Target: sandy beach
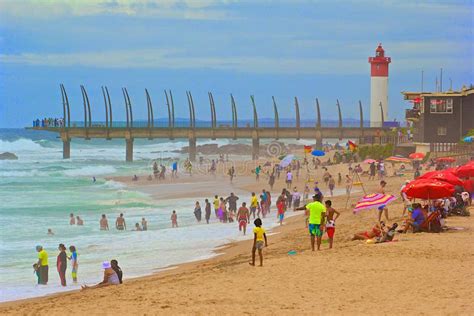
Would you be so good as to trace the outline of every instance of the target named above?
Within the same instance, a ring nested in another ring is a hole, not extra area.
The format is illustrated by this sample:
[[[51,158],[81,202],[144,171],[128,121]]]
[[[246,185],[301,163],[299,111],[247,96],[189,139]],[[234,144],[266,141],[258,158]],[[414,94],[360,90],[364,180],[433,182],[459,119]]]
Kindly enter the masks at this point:
[[[100,315],[125,314],[223,314],[227,315],[246,314],[282,315],[299,314],[348,314],[352,315],[389,313],[397,315],[402,314],[466,315],[474,313],[472,288],[474,271],[473,223],[470,217],[448,217],[448,226],[463,228],[438,234],[421,233],[397,235],[396,242],[374,245],[359,241],[348,241],[354,232],[369,229],[377,219],[375,211],[366,211],[356,215],[344,208],[347,198],[343,195],[332,198],[334,207],[342,213],[337,225],[334,249],[329,250],[323,238],[322,251],[312,252],[302,213],[287,219],[284,226],[273,229],[269,234],[269,247],[264,249],[264,268],[249,266],[251,244],[250,240],[233,243],[219,250],[220,255],[209,260],[185,264],[174,269],[139,278],[126,280],[123,285],[85,291],[78,291],[0,304],[0,314],[45,314],[54,315],[67,313]],[[173,182],[159,184],[140,175],[139,181],[134,182],[129,178],[112,178],[127,183],[129,187],[151,194],[156,200],[175,192],[174,199],[182,196],[211,197],[214,193],[221,195],[233,190],[237,192],[260,191],[268,186],[264,177],[258,184],[250,173],[237,175],[232,185],[226,176],[219,175],[215,178],[203,175],[183,176]],[[401,184],[412,175],[404,177],[387,177],[387,192],[398,195]],[[389,206],[391,221],[401,221],[402,203],[398,200]],[[362,179],[368,192],[375,191],[378,182]],[[329,166],[330,173],[347,172],[347,165]],[[283,175],[275,184],[274,197],[283,186]],[[303,173],[295,184],[302,190],[306,178]],[[275,221],[276,211],[263,221]],[[351,199],[352,203],[363,194],[358,187],[359,192]],[[320,179],[322,171],[318,170],[312,175]],[[216,182],[220,189],[216,193]],[[292,256],[288,251],[296,251]]]

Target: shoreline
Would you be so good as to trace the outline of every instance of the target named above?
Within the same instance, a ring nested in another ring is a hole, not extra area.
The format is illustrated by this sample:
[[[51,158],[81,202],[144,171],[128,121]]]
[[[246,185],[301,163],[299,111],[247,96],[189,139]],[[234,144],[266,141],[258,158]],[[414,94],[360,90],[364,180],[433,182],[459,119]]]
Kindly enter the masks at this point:
[[[106,314],[135,312],[141,314],[162,312],[169,314],[206,314],[211,307],[213,312],[223,314],[237,313],[257,314],[253,306],[260,305],[264,291],[267,303],[263,314],[307,313],[316,307],[319,313],[346,314],[378,314],[382,302],[385,309],[390,309],[395,314],[401,314],[409,310],[414,313],[424,313],[428,310],[446,314],[468,314],[474,311],[470,281],[465,277],[474,273],[474,249],[471,245],[474,226],[471,218],[448,218],[448,226],[463,226],[467,229],[439,234],[417,234],[397,235],[398,242],[367,246],[364,242],[346,241],[351,233],[369,228],[374,219],[374,212],[368,211],[355,215],[343,209],[347,198],[343,195],[332,198],[334,207],[342,212],[337,228],[334,249],[329,250],[324,242],[320,252],[311,252],[308,235],[301,212],[286,218],[285,225],[274,227],[269,235],[269,247],[264,250],[264,268],[250,267],[248,263],[251,257],[251,240],[236,241],[216,247],[214,257],[167,267],[164,271],[155,271],[149,275],[126,279],[123,285],[85,291],[74,290],[38,297],[0,303],[0,314],[29,314],[37,308],[41,314],[86,313],[97,313],[95,306],[101,306]],[[249,177],[244,182],[237,181],[232,188],[248,192],[267,186],[265,181],[257,182]],[[388,192],[396,192],[406,178],[400,177],[388,177]],[[400,221],[401,204],[398,200],[390,205],[390,212],[395,221]],[[379,181],[366,181],[367,191],[374,190]],[[439,292],[452,294],[435,301],[431,298]],[[283,183],[281,178],[274,187],[281,189]],[[304,180],[302,175],[296,184],[300,187]],[[417,300],[413,300],[413,293],[426,293],[417,296]],[[352,201],[362,194],[354,193]],[[289,255],[288,251],[296,251],[296,255]],[[282,292],[288,297],[281,301]],[[130,189],[140,190],[138,184]],[[147,186],[152,192],[155,185]],[[273,210],[269,219],[276,215]],[[410,284],[404,284],[407,277]],[[248,225],[250,233],[253,225]],[[224,181],[226,177],[218,179]]]

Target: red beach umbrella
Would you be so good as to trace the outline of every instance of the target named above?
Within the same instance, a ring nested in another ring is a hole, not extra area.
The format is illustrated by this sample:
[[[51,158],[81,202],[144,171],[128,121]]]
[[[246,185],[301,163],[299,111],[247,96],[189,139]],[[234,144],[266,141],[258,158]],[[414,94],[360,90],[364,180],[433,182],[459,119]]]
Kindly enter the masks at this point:
[[[465,178],[474,177],[474,161],[472,161],[470,162],[457,168],[454,174],[461,178]]]
[[[417,198],[426,200],[443,198],[452,196],[455,190],[453,185],[449,183],[442,181],[434,179],[419,179],[414,180],[407,184],[403,191],[410,198]]]
[[[425,156],[425,154],[423,153],[413,153],[409,155],[409,157],[410,159],[419,160],[423,159]]]
[[[455,186],[460,185],[458,186],[462,186],[463,184],[462,180],[461,180],[456,176],[452,173],[446,170],[442,170],[444,171],[431,171],[426,173],[419,177],[417,178],[420,179],[434,179],[446,182],[451,184]]]
[[[363,162],[363,163],[372,164],[370,163],[375,163],[376,161],[376,160],[368,158],[369,159],[365,159]]]

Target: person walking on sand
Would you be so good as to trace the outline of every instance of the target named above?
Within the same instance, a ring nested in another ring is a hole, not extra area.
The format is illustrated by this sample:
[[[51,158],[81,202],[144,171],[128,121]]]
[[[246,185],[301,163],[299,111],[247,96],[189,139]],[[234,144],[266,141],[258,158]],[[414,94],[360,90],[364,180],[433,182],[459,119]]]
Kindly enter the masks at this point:
[[[329,175],[328,185],[330,192],[331,197],[333,196],[333,192],[335,187],[335,179],[331,176],[333,175]]]
[[[102,214],[102,216],[100,220],[100,230],[109,230],[108,220],[107,219],[105,214]]]
[[[173,210],[171,216],[172,228],[177,228],[178,226],[177,218],[177,214],[175,210]]]
[[[332,249],[333,245],[333,240],[335,232],[335,222],[340,215],[341,214],[332,207],[332,202],[331,200],[327,200],[325,201],[326,211],[326,220],[327,218],[326,225],[326,230],[329,240],[329,248]]]
[[[205,199],[205,215],[206,223],[209,224],[209,222],[211,214],[211,205],[208,199]]]
[[[321,239],[324,230],[325,220],[325,214],[326,210],[325,206],[321,203],[322,199],[322,193],[316,193],[313,197],[313,202],[306,205],[306,208],[309,212],[309,221],[308,219],[309,225],[308,225],[310,236],[312,252],[315,250],[315,237],[317,240],[317,250],[320,251]]]
[[[126,224],[125,220],[123,216],[123,213],[120,213],[119,217],[117,217],[115,225],[117,230],[126,230]]]
[[[71,275],[74,283],[77,283],[77,279],[78,263],[77,252],[75,246],[71,245],[69,248],[70,253],[71,251],[71,256],[68,257],[71,263]]]
[[[279,199],[277,202],[277,215],[280,226],[284,225],[283,224],[283,222],[286,204],[284,199]]]
[[[388,209],[386,205],[385,204],[378,207],[378,219],[379,223],[381,220],[382,214],[383,212],[388,223],[389,220]],[[385,187],[387,183],[383,180],[381,182],[380,180],[380,185],[377,193],[384,194],[385,194]]]
[[[351,187],[352,183],[352,179],[347,173],[346,176],[346,195],[350,195]]]
[[[255,216],[257,208],[259,208],[259,204],[258,199],[256,196],[255,192],[252,192],[251,197],[250,208],[250,212],[253,217],[254,220],[255,218]]]
[[[267,238],[265,229],[262,226],[262,219],[259,218],[255,219],[254,224],[256,226],[253,230],[254,234],[254,238],[252,250],[252,262],[248,264],[252,265],[250,266],[255,266],[255,255],[257,249],[258,251],[260,262],[260,267],[264,266],[263,265],[263,248],[268,246]]]
[[[59,244],[58,250],[60,251],[57,257],[57,270],[59,274],[61,285],[65,287],[66,285],[66,279],[67,259],[66,248],[64,244]]]
[[[273,172],[272,171],[269,177],[269,181],[268,183],[269,185],[271,190],[273,190],[273,188],[275,181],[275,173]]]
[[[199,222],[201,221],[201,217],[202,213],[200,205],[198,201],[197,200],[195,206],[194,210],[194,214],[197,221]]]
[[[290,189],[291,188],[293,176],[291,170],[288,170],[287,174],[286,175],[286,183],[287,189]]]
[[[48,281],[48,272],[49,268],[48,263],[48,255],[41,245],[37,245],[39,246],[36,246],[36,250],[38,253],[38,261],[37,263],[39,274],[40,275],[38,284],[47,285]]]
[[[75,217],[73,213],[71,213],[70,216],[70,220],[69,224],[71,225],[75,225],[76,223]]]
[[[243,234],[246,235],[246,227],[250,220],[250,214],[249,210],[246,206],[246,202],[243,202],[241,206],[238,211],[237,215],[237,219],[239,224],[239,231],[242,231],[243,229]]]

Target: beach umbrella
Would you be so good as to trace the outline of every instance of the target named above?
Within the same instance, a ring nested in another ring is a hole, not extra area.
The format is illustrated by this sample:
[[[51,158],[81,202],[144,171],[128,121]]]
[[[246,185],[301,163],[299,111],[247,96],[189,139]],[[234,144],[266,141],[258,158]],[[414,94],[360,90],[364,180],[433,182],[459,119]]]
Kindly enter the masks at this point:
[[[455,189],[453,185],[449,183],[435,179],[418,179],[412,181],[406,185],[402,191],[410,198],[417,198],[426,200],[443,198],[447,197],[451,197],[454,193]]]
[[[364,163],[371,164],[372,163],[376,163],[376,160],[372,159],[368,158],[370,159],[366,159],[362,162]]]
[[[474,136],[468,136],[464,138],[463,141],[467,143],[470,143],[474,141]]]
[[[424,174],[417,178],[420,179],[434,179],[446,182],[451,184],[455,186],[462,186],[463,182],[455,175],[451,172],[446,170],[441,170],[443,171],[431,171]]]
[[[284,168],[291,164],[292,160],[295,158],[294,155],[291,154],[286,156],[281,160],[279,165]]]
[[[377,208],[383,205],[385,205],[391,202],[397,198],[393,195],[389,195],[377,193],[373,194],[370,194],[366,195],[360,200],[358,202],[353,210],[354,215],[362,210]]]
[[[457,168],[454,174],[461,178],[465,178],[474,177],[474,161],[472,161],[470,162]]]
[[[385,160],[390,162],[401,163],[411,163],[411,161],[410,159],[397,156],[392,156],[385,159]]]
[[[411,159],[418,160],[422,160],[425,156],[425,154],[423,153],[413,153],[409,155],[410,160]]]
[[[439,157],[441,158],[437,158],[436,161],[438,162],[442,162],[451,163],[456,161],[456,159],[452,157]]]
[[[314,150],[310,153],[314,156],[325,156],[325,152],[321,150]]]

